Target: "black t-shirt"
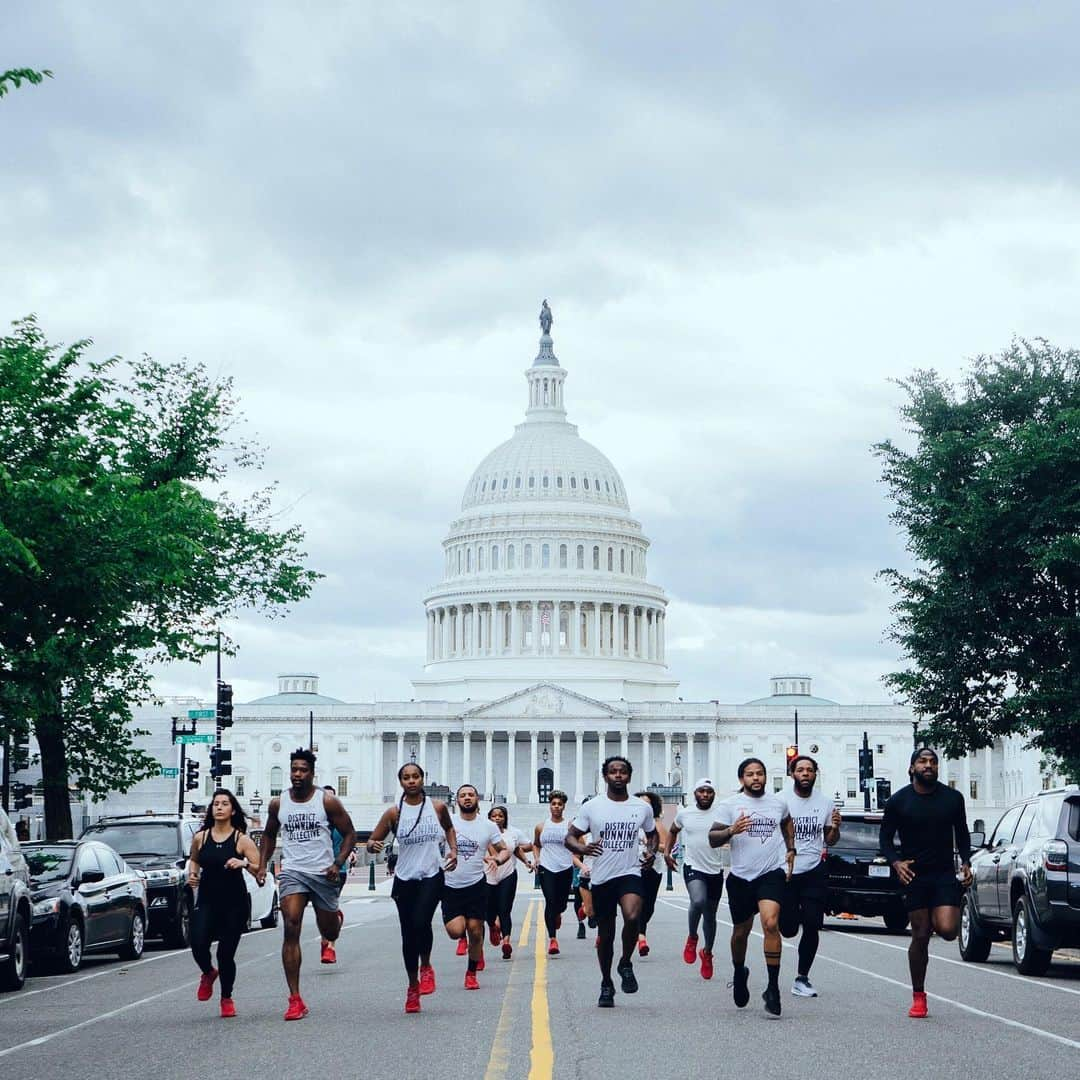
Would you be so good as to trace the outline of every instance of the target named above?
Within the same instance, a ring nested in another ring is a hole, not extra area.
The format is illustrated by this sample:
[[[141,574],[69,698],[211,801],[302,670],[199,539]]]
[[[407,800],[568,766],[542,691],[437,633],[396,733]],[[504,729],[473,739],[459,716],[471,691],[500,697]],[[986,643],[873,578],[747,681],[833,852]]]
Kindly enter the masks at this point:
[[[910,784],[893,794],[886,804],[880,831],[880,845],[882,853],[890,862],[912,859],[917,873],[952,872],[954,868],[954,843],[963,863],[969,863],[971,856],[970,838],[966,818],[965,802],[962,794],[938,782],[929,793],[921,794]],[[898,850],[894,841],[898,831],[900,843]]]

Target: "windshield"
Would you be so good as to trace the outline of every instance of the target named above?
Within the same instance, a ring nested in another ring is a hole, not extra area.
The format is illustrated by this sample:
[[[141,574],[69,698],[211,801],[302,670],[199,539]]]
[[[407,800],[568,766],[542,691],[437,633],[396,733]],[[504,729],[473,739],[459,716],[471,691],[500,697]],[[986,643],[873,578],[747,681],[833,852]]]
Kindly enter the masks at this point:
[[[84,836],[104,843],[123,856],[150,856],[159,855],[179,858],[181,854],[175,823],[162,822],[123,825],[113,824],[94,826],[87,830]]]
[[[24,847],[23,851],[31,879],[36,884],[45,884],[65,880],[70,872],[74,849],[70,847]]]
[[[878,822],[870,822],[846,820],[842,822],[840,838],[833,848],[843,850],[878,851],[879,845],[879,831],[880,827]]]

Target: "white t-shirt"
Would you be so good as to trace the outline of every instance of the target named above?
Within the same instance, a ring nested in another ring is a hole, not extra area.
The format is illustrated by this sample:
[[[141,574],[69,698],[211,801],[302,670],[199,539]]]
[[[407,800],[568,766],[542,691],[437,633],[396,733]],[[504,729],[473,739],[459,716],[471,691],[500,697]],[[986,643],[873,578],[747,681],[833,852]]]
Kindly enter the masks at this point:
[[[327,793],[321,788],[315,788],[310,799],[302,802],[292,801],[290,789],[286,788],[279,797],[278,819],[280,823],[280,837],[283,865],[286,870],[321,876],[334,860],[331,825],[323,803]]]
[[[486,868],[483,861],[488,852],[488,846],[502,842],[502,834],[493,821],[478,816],[470,820],[457,816],[453,820],[457,843],[457,862],[455,870],[445,872],[444,881],[446,886],[459,889],[471,886],[485,878]]]
[[[396,878],[403,880],[420,880],[435,876],[441,870],[442,858],[441,847],[445,838],[445,833],[430,799],[424,799],[421,803],[414,806],[404,802],[400,804],[398,824],[395,839],[399,851],[395,871]]]
[[[751,825],[746,831],[733,836],[731,840],[731,874],[745,880],[754,880],[771,871],[786,866],[786,843],[779,823],[789,815],[786,799],[779,795],[766,793],[756,798],[741,792],[722,802],[716,810],[716,820],[726,826],[732,826],[742,812],[751,818]]]
[[[541,825],[540,838],[541,849],[539,859],[539,865],[552,873],[562,872],[572,867],[572,855],[565,845],[565,840],[568,824],[566,820],[556,823],[549,818]]]
[[[639,798],[631,797],[623,801],[615,801],[602,794],[591,799],[580,808],[573,822],[575,828],[584,833],[591,833],[593,840],[600,843],[603,849],[593,862],[590,879],[593,887],[619,877],[640,875],[641,869],[639,858],[639,831],[653,832],[655,824],[651,807]]]
[[[802,798],[793,789],[786,793],[786,800],[795,830],[796,855],[793,873],[803,873],[814,869],[821,864],[825,852],[824,829],[829,825],[834,807],[833,800],[819,791],[813,791],[809,798]]]
[[[513,827],[507,827],[507,829],[501,832],[501,838],[510,853],[510,858],[504,863],[497,865],[495,869],[486,871],[486,879],[489,884],[494,885],[507,878],[512,874],[516,873],[517,861],[515,853],[518,846],[526,842],[518,830]]]
[[[707,810],[701,810],[697,806],[679,808],[673,823],[679,830],[678,838],[683,847],[685,866],[700,872],[710,874],[719,874],[723,872],[723,866],[721,849],[710,847],[708,839],[708,834],[711,827],[717,820],[717,808],[715,804]]]

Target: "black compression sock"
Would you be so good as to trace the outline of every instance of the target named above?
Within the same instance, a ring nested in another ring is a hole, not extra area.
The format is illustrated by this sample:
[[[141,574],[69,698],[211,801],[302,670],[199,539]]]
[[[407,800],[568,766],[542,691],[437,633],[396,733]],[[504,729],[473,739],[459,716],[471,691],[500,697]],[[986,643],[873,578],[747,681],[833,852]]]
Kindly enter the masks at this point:
[[[467,970],[472,973],[475,973],[477,970],[477,966],[478,962],[469,958],[467,966]]]
[[[773,988],[778,987],[779,976],[780,972],[780,965],[767,964],[768,985]]]

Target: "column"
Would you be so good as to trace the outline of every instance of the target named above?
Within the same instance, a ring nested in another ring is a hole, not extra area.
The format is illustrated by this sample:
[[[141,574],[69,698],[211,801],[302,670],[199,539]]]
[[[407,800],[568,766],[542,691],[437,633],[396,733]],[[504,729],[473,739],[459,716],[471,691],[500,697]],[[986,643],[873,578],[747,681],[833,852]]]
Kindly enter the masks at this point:
[[[939,759],[940,764],[939,771],[939,781],[948,787],[949,775],[949,758],[942,752]]]
[[[369,788],[371,792],[375,794],[380,802],[384,794],[384,740],[381,732],[376,732],[373,737],[372,746],[371,778]]]
[[[399,730],[397,734],[397,756],[395,766],[395,771],[401,767],[405,763],[404,742],[404,733]]]
[[[971,764],[970,754],[966,754],[962,760],[962,793],[965,799],[970,802],[970,762]]]
[[[442,783],[449,787],[450,781],[449,756],[449,733],[445,730],[442,734],[441,757],[440,770]]]
[[[593,630],[591,646],[589,650],[590,655],[595,656],[600,656],[600,602],[593,600]]]
[[[644,607],[637,609],[635,616],[637,632],[636,654],[639,659],[645,659],[647,654],[646,638],[647,622],[646,615]]]
[[[985,747],[984,754],[984,769],[986,789],[985,793],[980,792],[981,797],[979,801],[985,806],[993,805],[994,798],[993,773],[993,745]]]
[[[576,731],[575,762],[575,786],[574,797],[577,802],[581,801],[583,797],[583,742],[584,734],[580,729]]]
[[[518,655],[520,651],[520,635],[519,610],[517,601],[513,600],[510,605],[511,611],[511,630],[510,651],[511,655]]]
[[[688,783],[693,783],[694,779],[699,775],[696,768],[694,755],[695,745],[695,733],[691,731],[686,731],[686,758],[683,770],[683,788],[685,790]]]
[[[628,731],[621,731],[620,740],[620,755],[625,758],[629,759],[629,736]]]
[[[427,745],[427,730],[422,730],[418,732],[418,739],[417,762],[427,775],[426,753]]]
[[[541,625],[540,622],[540,603],[537,599],[532,601],[532,638],[533,646],[532,650],[534,655],[540,655],[541,651],[540,642]]]
[[[471,772],[471,731],[465,730],[463,734],[462,766],[461,783],[472,783]],[[449,785],[455,787],[460,785]]]
[[[597,768],[593,786],[594,791],[603,790],[599,786],[598,779],[603,762],[607,756],[606,751],[606,733],[603,729],[597,732],[598,748]]]
[[[507,731],[507,748],[508,762],[507,771],[506,800],[508,804],[517,803],[516,782],[516,731]]]
[[[650,609],[649,649],[649,659],[653,661],[657,660],[657,628],[656,613],[655,609]]]
[[[570,621],[568,625],[569,633],[569,644],[572,655],[579,655],[581,646],[580,639],[580,624],[581,620],[580,613],[581,603],[576,600],[572,602],[570,612],[568,617]]]
[[[536,780],[538,769],[538,732],[534,730],[530,732],[530,771],[528,779],[528,788],[529,796],[526,801],[531,803],[537,794],[536,787]]]
[[[719,737],[714,729],[708,733],[708,777],[713,780],[714,784],[719,783],[717,778],[719,763]]]
[[[485,735],[485,748],[484,799],[494,800],[495,796],[494,764],[493,757],[493,732],[489,729]]]
[[[647,787],[652,780],[650,764],[649,744],[650,738],[648,731],[643,731],[641,736],[642,776],[642,786]]]
[[[663,783],[666,785],[671,783],[672,765],[672,736],[670,732],[664,732],[664,776]]]
[[[561,778],[561,750],[560,731],[553,729],[553,760],[552,764],[553,772],[553,787],[557,789],[562,789]]]

